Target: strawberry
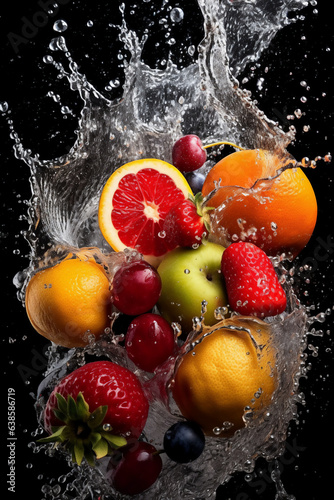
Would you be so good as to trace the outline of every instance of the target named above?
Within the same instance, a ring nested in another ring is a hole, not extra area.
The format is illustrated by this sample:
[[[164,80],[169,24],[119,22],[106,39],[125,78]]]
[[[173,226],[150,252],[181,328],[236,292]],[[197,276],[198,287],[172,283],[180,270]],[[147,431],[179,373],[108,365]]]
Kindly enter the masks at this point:
[[[237,242],[230,245],[224,252],[222,257],[221,268],[226,283],[226,287],[229,303],[232,309],[237,312],[244,315],[253,315],[259,317],[273,316],[281,313],[285,310],[287,302],[286,296],[273,266],[269,258],[265,252],[252,243],[246,242]]]
[[[165,235],[167,244],[172,247],[178,246],[185,247],[191,247],[200,244],[204,233],[209,231],[209,219],[207,213],[210,208],[208,207],[203,207],[203,198],[200,192],[194,196],[189,194],[189,198],[180,202],[172,207],[165,218],[163,228]]]
[[[97,361],[83,365],[62,379],[54,389],[47,402],[44,412],[44,427],[50,433],[54,433],[50,436],[39,441],[44,442],[61,442],[72,453],[73,461],[80,464],[85,455],[89,464],[94,465],[94,459],[110,454],[111,450],[125,445],[126,441],[123,436],[137,438],[141,433],[146,422],[148,414],[149,405],[138,378],[128,369],[109,361]]]

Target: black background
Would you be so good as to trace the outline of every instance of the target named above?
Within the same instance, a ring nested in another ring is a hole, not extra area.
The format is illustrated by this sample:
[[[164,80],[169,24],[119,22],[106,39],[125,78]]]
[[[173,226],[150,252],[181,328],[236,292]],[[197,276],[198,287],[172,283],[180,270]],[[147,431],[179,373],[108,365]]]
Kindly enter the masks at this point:
[[[108,22],[120,22],[116,2],[79,2],[62,0],[56,13],[49,13],[48,20],[35,14],[42,10],[39,3],[31,0],[23,4],[1,5],[1,88],[0,101],[8,101],[15,128],[26,147],[48,159],[67,152],[75,139],[76,120],[82,104],[76,93],[67,90],[65,82],[56,80],[56,71],[43,63],[42,58],[51,52],[47,49],[50,39],[57,35],[52,28],[55,19],[66,19],[70,28],[64,33],[73,57],[91,82],[108,97],[120,96],[120,88],[111,93],[104,90],[120,63],[115,46],[111,44],[114,34],[112,28],[106,29]],[[35,440],[31,433],[37,428],[32,396],[41,381],[45,363],[44,351],[49,344],[32,330],[16,294],[13,276],[28,265],[29,247],[22,234],[27,228],[27,203],[31,196],[28,167],[14,157],[6,119],[1,117],[2,220],[1,224],[2,262],[2,350],[3,380],[1,386],[4,406],[8,388],[14,388],[16,396],[16,493],[4,492],[7,498],[22,498],[18,488],[23,485],[31,498],[42,499],[41,485],[62,473],[63,466],[33,452],[27,444]],[[299,11],[305,18],[281,30],[257,64],[249,64],[240,79],[259,102],[259,107],[286,130],[292,123],[297,129],[297,140],[288,149],[297,158],[323,156],[332,149],[333,127],[332,75],[333,69],[333,40],[332,17],[325,1]],[[291,423],[286,452],[279,460],[284,488],[298,500],[319,500],[327,497],[332,487],[333,461],[333,429],[332,425],[334,380],[332,356],[333,348],[332,332],[315,338],[310,342],[319,348],[317,358],[308,353],[312,366],[307,378],[300,380],[307,404],[299,409],[298,423]],[[312,263],[316,272],[310,274],[311,284],[299,283],[303,303],[316,305],[316,314],[333,306],[333,271],[334,247],[329,244],[333,238],[333,165],[319,162],[317,168],[307,172],[316,192],[319,205],[319,216],[315,232],[309,244],[298,259],[299,264]],[[247,483],[243,473],[237,474],[228,485],[221,488],[218,497],[235,500],[260,499],[275,499],[275,488],[270,478],[271,466],[259,461],[253,479]],[[135,25],[148,19],[153,22],[153,34],[147,45],[145,57],[158,68],[170,47],[166,44],[155,47],[156,40],[161,38],[161,27],[150,10],[151,3],[137,2],[140,7],[131,15],[129,0],[126,4],[129,23]],[[195,2],[169,1],[169,5],[182,6],[185,12],[185,20],[175,28],[174,38],[182,36],[188,45],[198,43],[202,37],[201,16]],[[25,19],[44,25],[26,32],[29,36],[14,49],[8,33],[22,36]],[[52,89],[56,94],[59,88],[63,105],[70,106],[75,116],[63,117],[59,107],[45,94]],[[188,64],[191,59],[187,53],[174,50],[170,56],[179,64]],[[333,316],[328,316],[326,323],[314,327],[329,331],[333,323]],[[302,119],[286,120],[297,108],[303,111]],[[8,450],[4,441],[0,452],[8,458]],[[256,84],[261,76],[265,77],[262,89]],[[90,19],[95,22],[90,29],[86,24]],[[311,129],[306,133],[302,128],[309,125]],[[300,84],[305,80],[309,89]],[[301,97],[307,97],[305,104]]]

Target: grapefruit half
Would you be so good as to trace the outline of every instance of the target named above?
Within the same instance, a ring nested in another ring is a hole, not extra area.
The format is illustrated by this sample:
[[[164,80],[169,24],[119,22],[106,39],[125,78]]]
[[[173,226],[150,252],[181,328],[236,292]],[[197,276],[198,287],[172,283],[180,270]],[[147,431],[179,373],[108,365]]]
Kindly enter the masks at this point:
[[[185,178],[178,169],[164,161],[156,159],[141,159],[126,164],[118,168],[108,179],[102,191],[99,204],[98,216],[100,229],[105,239],[115,251],[121,251],[127,248],[135,249],[143,255],[145,259],[156,264],[166,252],[172,249],[167,243],[163,231],[163,222],[168,212],[173,206],[187,198],[192,192],[190,187]]]

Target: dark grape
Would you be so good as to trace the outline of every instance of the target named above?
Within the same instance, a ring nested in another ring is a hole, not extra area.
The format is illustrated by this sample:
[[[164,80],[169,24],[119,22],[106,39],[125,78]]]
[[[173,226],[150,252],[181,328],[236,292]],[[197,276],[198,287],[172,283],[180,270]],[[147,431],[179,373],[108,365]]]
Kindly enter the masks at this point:
[[[179,463],[187,463],[195,460],[200,456],[204,449],[205,443],[205,437],[201,428],[197,423],[189,421],[181,421],[171,426],[164,435],[164,450],[170,459]]]
[[[204,174],[200,172],[190,172],[185,174],[186,179],[191,188],[193,193],[195,194],[199,192],[201,192],[204,182],[205,178]]]

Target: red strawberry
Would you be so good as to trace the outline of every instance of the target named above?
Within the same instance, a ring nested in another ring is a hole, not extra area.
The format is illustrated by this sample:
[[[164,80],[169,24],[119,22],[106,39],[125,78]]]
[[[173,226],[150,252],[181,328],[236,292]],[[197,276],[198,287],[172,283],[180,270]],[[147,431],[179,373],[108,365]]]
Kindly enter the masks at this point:
[[[265,252],[252,243],[246,242],[238,242],[230,245],[224,252],[222,257],[221,268],[225,280],[229,303],[232,309],[237,312],[244,315],[252,315],[260,317],[274,316],[281,313],[285,310],[287,302],[285,293],[278,279],[278,277],[272,264]]]
[[[99,458],[110,453],[109,445],[114,448],[125,445],[126,441],[122,436],[138,438],[147,420],[149,405],[138,378],[129,370],[109,361],[97,361],[86,364],[74,371],[61,380],[51,394],[47,402],[44,413],[44,422],[46,431],[55,433],[41,441],[45,442],[58,441],[67,444],[75,462],[80,463],[84,455],[90,464],[94,462],[94,454]],[[108,432],[112,429],[113,435]]]
[[[166,235],[166,241],[172,248],[173,246],[190,247],[200,244],[204,233],[209,231],[209,223],[207,211],[211,209],[207,207],[203,208],[202,203],[203,199],[200,192],[195,195],[195,197],[189,194],[189,198],[173,206],[165,218],[163,229]]]

